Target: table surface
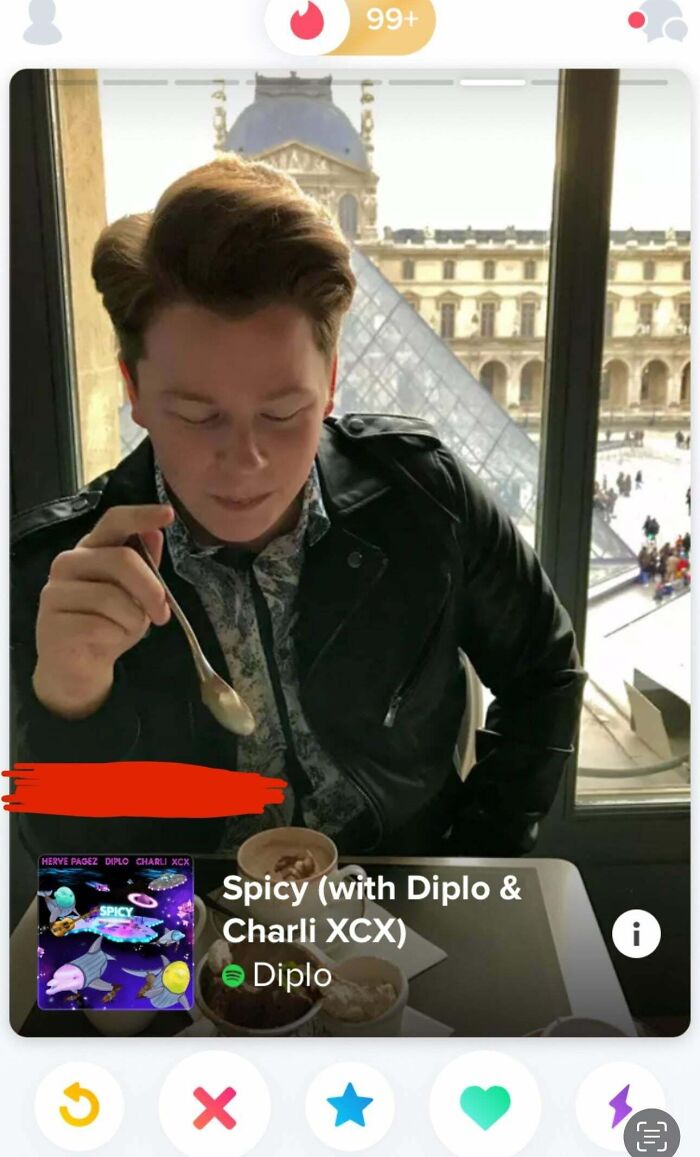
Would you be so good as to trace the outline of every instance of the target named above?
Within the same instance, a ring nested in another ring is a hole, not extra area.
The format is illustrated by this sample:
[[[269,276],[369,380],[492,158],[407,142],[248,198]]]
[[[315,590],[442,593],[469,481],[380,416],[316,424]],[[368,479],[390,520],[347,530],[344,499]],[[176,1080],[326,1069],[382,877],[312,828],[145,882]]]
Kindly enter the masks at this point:
[[[396,899],[377,901],[446,953],[446,958],[410,981],[409,1005],[449,1025],[457,1036],[516,1036],[538,1031],[559,1017],[571,1015],[601,1020],[630,1036],[637,1033],[578,870],[569,861],[541,859],[502,860],[457,858],[348,857],[348,861],[361,863],[369,873],[396,881]],[[43,1012],[35,1006],[36,905],[32,903],[11,937],[11,1022],[17,1031],[29,1036],[95,1035],[96,1031],[81,1015]],[[402,883],[409,872],[451,880],[465,875],[491,883],[494,894],[486,901],[456,901],[443,908],[436,900],[407,901]],[[200,896],[214,890],[235,867],[229,857],[199,857],[196,862],[196,887]],[[186,1012],[157,1013],[146,1035],[168,1036],[177,1033],[191,1022]],[[516,875],[523,888],[523,902],[506,904],[498,896],[498,885],[506,873]],[[371,953],[371,944],[357,951]]]

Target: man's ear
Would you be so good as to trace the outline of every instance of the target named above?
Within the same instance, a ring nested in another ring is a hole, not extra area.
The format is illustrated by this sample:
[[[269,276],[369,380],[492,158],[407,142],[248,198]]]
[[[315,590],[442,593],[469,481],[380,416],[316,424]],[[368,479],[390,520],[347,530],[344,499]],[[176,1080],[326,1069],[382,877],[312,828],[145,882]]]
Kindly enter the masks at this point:
[[[143,426],[139,411],[139,401],[137,389],[130,370],[123,358],[118,361],[120,371],[125,384],[132,411],[132,420],[138,425]]]
[[[331,367],[331,373],[329,387],[329,398],[324,411],[324,417],[328,417],[333,410],[337,379],[339,357],[336,350]]]

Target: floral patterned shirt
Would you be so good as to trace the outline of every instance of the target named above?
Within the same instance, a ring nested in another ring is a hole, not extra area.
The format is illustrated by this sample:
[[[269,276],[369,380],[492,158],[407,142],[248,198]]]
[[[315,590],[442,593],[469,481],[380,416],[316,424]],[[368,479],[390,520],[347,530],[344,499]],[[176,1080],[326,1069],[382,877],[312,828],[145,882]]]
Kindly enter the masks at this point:
[[[271,541],[255,558],[251,565],[270,614],[275,656],[297,757],[312,786],[302,800],[304,824],[334,837],[364,808],[360,792],[323,749],[305,720],[300,701],[293,642],[296,595],[306,550],[312,549],[331,525],[323,502],[315,464],[306,483],[300,517],[295,528]],[[220,558],[223,547],[198,545],[184,522],[178,516],[166,530],[166,541],[176,573],[194,587],[214,628],[228,666],[230,681],[248,704],[257,722],[253,735],[238,738],[238,769],[255,771],[265,776],[285,778],[286,745],[257,619],[249,569],[237,569]],[[290,824],[294,809],[294,793],[290,783],[283,804],[267,806],[262,816],[231,817],[227,822],[223,848],[234,848],[260,828]],[[156,464],[156,484],[160,502],[170,502],[161,470]]]

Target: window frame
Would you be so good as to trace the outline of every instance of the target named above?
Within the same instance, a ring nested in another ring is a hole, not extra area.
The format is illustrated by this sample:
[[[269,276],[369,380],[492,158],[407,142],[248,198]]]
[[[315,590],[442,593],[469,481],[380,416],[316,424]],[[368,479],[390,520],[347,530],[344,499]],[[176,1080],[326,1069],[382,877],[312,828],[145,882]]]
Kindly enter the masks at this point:
[[[610,233],[610,208],[613,177],[619,73],[615,70],[564,70],[560,75],[557,151],[550,265],[536,547],[539,557],[571,619],[582,651],[585,641],[593,494],[595,477]],[[644,844],[644,859],[656,863],[686,863],[690,854],[689,804],[660,803],[577,805],[578,744],[569,758],[555,802],[543,827],[535,854],[561,856],[576,862],[619,864],[640,862],[640,844]]]
[[[489,299],[479,301],[479,337],[488,339],[496,337],[496,316],[498,309],[498,302]],[[484,319],[487,310],[491,319],[490,326],[490,332],[486,332],[484,325]]]
[[[10,172],[10,382],[31,383],[31,389],[10,389],[10,426],[12,441],[10,480],[11,511],[12,515],[60,496],[75,493],[80,483],[80,440],[73,383],[76,379],[71,330],[71,310],[67,284],[68,259],[63,222],[63,197],[54,74],[48,70],[23,70],[11,80]],[[16,435],[24,430],[25,447],[15,444]]]
[[[439,329],[440,337],[446,341],[454,340],[456,336],[457,304],[451,300],[439,302]],[[452,332],[448,333],[444,332],[446,315],[451,318],[450,326],[446,328],[451,328]]]
[[[527,340],[535,339],[537,335],[537,318],[538,304],[536,300],[532,298],[526,298],[520,302],[520,332],[519,336]],[[525,317],[529,319],[527,328],[532,332],[526,332]]]

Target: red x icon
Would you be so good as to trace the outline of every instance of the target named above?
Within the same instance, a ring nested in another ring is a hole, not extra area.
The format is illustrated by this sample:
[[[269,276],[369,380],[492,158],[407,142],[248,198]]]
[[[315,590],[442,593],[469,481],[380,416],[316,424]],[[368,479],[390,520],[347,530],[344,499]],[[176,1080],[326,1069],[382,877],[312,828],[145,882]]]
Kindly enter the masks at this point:
[[[218,1097],[214,1098],[201,1087],[197,1087],[193,1094],[200,1102],[204,1106],[204,1110],[193,1122],[194,1127],[200,1130],[209,1124],[215,1118],[228,1130],[235,1128],[236,1122],[223,1107],[236,1096],[236,1091],[230,1087],[226,1088]]]

